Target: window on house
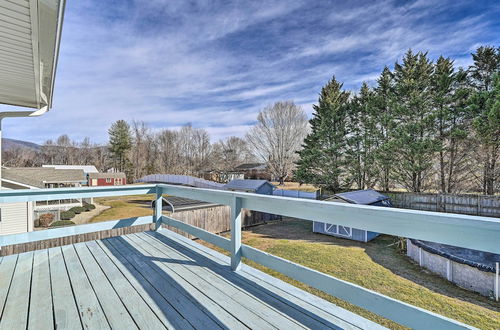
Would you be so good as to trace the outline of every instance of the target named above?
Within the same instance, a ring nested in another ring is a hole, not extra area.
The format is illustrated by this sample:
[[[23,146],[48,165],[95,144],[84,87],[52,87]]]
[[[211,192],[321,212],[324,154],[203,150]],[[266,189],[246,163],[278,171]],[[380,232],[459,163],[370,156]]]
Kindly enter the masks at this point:
[[[111,178],[106,178],[106,183],[111,183]]]

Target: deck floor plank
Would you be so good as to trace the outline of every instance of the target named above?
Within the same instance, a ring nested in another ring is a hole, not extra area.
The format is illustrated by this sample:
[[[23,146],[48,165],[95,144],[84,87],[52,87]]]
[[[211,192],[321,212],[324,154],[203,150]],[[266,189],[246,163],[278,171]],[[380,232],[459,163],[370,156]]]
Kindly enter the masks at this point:
[[[111,260],[105,256],[93,255],[85,243],[78,243],[73,245],[80,256],[93,257],[102,270],[117,294],[127,309],[137,325],[141,329],[166,329],[166,325],[162,323],[148,305],[126,279],[118,269],[114,268]]]
[[[159,288],[161,292],[166,293],[177,304],[178,302],[180,309],[188,314],[184,315],[195,328],[203,329],[224,328],[238,329],[244,327],[241,322],[203,294],[199,292],[188,282],[177,276],[169,276],[158,266],[154,265],[150,262],[146,262],[143,255],[130,249],[130,245],[125,245],[117,237],[103,240],[104,244],[109,243],[125,258],[135,266],[146,277],[152,281],[151,283]],[[189,314],[195,317],[189,319]]]
[[[33,261],[33,252],[27,252],[19,255],[12,279],[9,292],[6,300],[2,316],[0,320],[0,329],[6,329],[10,330],[17,329],[26,329],[28,320],[31,280]]]
[[[0,329],[80,329],[84,328],[149,329],[242,329],[247,328],[270,329],[337,329],[382,328],[376,324],[309,293],[244,264],[240,270],[233,272],[229,266],[230,258],[189,239],[167,230],[156,232],[137,233],[94,241],[73,244],[0,258]]]
[[[267,302],[280,311],[299,321],[308,328],[328,328],[339,329],[339,322],[343,328],[358,328],[304,301],[293,296],[287,291],[281,290],[256,277],[246,273],[242,276],[241,272],[234,272],[227,266],[230,260],[228,257],[221,254],[224,260],[216,259],[213,254],[207,253],[209,249],[199,244],[192,241],[195,245],[188,247],[181,241],[162,233],[152,232],[145,234],[158,240],[169,247],[177,250],[205,267],[225,279],[232,284],[240,287],[259,299]]]
[[[189,283],[197,290],[202,293],[237,318],[248,327],[263,329],[273,329],[278,327],[271,324],[271,320],[265,319],[257,313],[264,311],[253,311],[248,309],[241,305],[239,298],[243,299],[246,297],[233,297],[217,287],[212,283],[201,277],[200,274],[194,274],[183,266],[187,263],[174,255],[163,258],[159,256],[159,251],[153,247],[143,242],[133,235],[126,235],[121,237],[133,248],[153,259],[155,264],[162,268],[164,272],[171,276],[179,276]],[[197,266],[191,262],[187,262],[192,268]]]
[[[77,306],[83,326],[84,328],[97,329],[110,329],[110,326],[99,303],[98,299],[93,289],[81,264],[73,245],[62,246],[62,251],[66,264],[68,273],[72,286]]]
[[[229,257],[187,238],[167,230],[156,232],[148,232],[145,234],[156,238],[167,244],[174,244],[174,247],[189,255],[200,255],[205,257],[208,263],[212,263],[216,265],[214,271],[224,273],[228,279],[235,275],[241,275],[257,285],[250,288],[242,283],[242,286],[250,290],[254,288],[261,288],[263,293],[281,301],[283,304],[292,305],[294,309],[300,309],[301,313],[305,314],[309,317],[314,319],[328,327],[347,329],[352,328],[356,329],[363,328],[377,328],[378,325],[323,299],[277,279],[250,266],[243,265],[242,270],[235,273],[226,266],[230,261]],[[302,320],[310,327],[316,328],[315,323],[309,323],[308,318]],[[241,284],[241,276],[237,276],[235,280]],[[197,259],[200,263],[203,260]],[[355,320],[355,322],[348,321]]]
[[[53,306],[53,315],[55,322],[55,327],[58,329],[82,329],[81,321],[73,293],[66,267],[60,247],[57,247],[48,249],[49,258],[50,276],[52,292]]]
[[[85,243],[103,269],[105,265],[107,257],[112,262],[113,266],[117,268],[135,289],[141,297],[150,307],[163,324],[169,328],[193,329],[193,327],[170,302],[164,297],[150,284],[148,280],[144,277],[125,259],[116,258],[117,251],[113,250],[101,245],[95,241]]]
[[[85,246],[85,250],[77,248],[77,253],[80,259],[81,263],[97,297],[111,327],[115,329],[130,329],[137,328],[132,317],[109,281]],[[74,244],[75,247],[80,245]]]
[[[34,251],[32,281],[28,326],[29,329],[50,329],[54,328],[53,317],[47,317],[47,315],[51,316],[53,312],[52,295],[51,291],[50,274],[48,254],[48,250],[39,250]]]
[[[185,268],[205,280],[237,301],[241,305],[243,309],[259,313],[259,317],[269,320],[271,324],[279,328],[304,328],[304,324],[296,321],[285,313],[281,312],[263,300],[256,297],[248,290],[244,286],[244,281],[235,285],[225,276],[212,272],[209,264],[203,262],[203,260],[189,258],[187,250],[176,249],[171,247],[150,235],[142,233],[127,235],[131,238],[136,237],[143,240],[145,244],[149,244],[157,250],[158,255],[164,255],[167,257],[172,257],[192,263],[188,266],[182,265]]]
[[[16,255],[11,255],[7,256],[2,259],[2,263],[0,265],[0,318],[2,317],[3,311],[12,280],[18,257],[17,253]]]

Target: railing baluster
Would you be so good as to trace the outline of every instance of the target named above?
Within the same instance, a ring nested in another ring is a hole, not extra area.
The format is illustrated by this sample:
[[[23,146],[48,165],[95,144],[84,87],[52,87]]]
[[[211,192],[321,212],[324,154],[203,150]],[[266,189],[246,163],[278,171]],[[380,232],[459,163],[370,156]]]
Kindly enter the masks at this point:
[[[231,267],[234,272],[239,269],[241,265],[241,220],[241,197],[234,197],[234,198],[230,206],[231,206]]]
[[[156,193],[155,206],[153,220],[155,224],[155,230],[157,230],[161,229],[162,219],[162,208],[163,208],[162,204],[163,200],[162,193],[162,189],[159,187],[156,188]]]

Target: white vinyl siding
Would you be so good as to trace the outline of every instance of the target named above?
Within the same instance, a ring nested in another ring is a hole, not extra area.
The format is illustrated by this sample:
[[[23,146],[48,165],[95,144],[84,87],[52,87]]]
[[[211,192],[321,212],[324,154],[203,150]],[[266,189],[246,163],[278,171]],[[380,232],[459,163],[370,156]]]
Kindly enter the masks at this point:
[[[30,231],[30,229],[28,225],[29,211],[28,203],[19,202],[17,203],[4,203],[0,204],[0,208],[1,212],[0,217],[1,217],[0,226],[0,235],[23,233]]]

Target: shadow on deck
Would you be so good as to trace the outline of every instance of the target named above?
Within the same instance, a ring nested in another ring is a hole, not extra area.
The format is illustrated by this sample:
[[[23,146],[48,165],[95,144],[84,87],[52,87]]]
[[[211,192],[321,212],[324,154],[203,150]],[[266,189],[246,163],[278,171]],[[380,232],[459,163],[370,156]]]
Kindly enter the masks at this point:
[[[380,326],[359,316],[248,266],[244,265],[241,270],[234,272],[229,267],[229,258],[181,236],[167,230],[138,233],[6,256],[0,260],[0,328],[14,329],[19,328],[138,328],[144,329],[177,328],[257,328],[261,329],[282,328],[376,328]]]

